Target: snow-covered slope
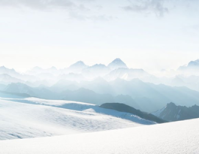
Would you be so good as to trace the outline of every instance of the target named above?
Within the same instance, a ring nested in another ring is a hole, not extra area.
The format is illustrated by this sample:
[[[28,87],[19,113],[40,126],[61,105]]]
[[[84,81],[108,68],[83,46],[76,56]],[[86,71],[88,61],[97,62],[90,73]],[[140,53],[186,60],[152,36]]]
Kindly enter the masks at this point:
[[[195,154],[199,153],[199,130],[198,132],[199,119],[194,120],[190,120],[178,122],[162,124],[150,126],[141,127],[107,131],[90,133],[69,135],[63,136],[41,138],[29,139],[0,141],[0,154],[65,154],[133,154]]]
[[[88,132],[100,131],[114,129],[130,127],[139,126],[147,124],[154,124],[154,122],[148,121],[140,118],[131,114],[119,112],[111,110],[103,109],[95,105],[91,104],[70,101],[66,101],[46,100],[34,98],[11,98],[7,99],[0,98],[0,140],[7,139],[24,138],[37,137],[77,133]]]

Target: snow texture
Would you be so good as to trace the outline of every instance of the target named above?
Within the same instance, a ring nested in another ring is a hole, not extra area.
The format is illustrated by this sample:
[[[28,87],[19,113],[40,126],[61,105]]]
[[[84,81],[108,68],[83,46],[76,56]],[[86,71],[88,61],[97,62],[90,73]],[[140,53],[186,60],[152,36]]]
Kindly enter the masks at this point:
[[[149,126],[141,127],[128,128],[117,130],[112,130],[100,132],[78,134],[61,136],[40,138],[17,140],[12,140],[0,141],[0,154],[56,154],[97,154],[160,154],[195,154],[199,153],[199,133],[198,129],[199,123],[199,118],[194,120],[190,120]]]
[[[154,124],[154,122],[149,121],[133,115],[131,114],[101,108],[95,105],[86,103],[69,101],[47,100],[40,99],[34,98],[5,98],[0,99],[0,140],[22,138],[40,137],[58,135],[90,132],[101,131],[115,129],[131,127],[140,126],[148,124]]]

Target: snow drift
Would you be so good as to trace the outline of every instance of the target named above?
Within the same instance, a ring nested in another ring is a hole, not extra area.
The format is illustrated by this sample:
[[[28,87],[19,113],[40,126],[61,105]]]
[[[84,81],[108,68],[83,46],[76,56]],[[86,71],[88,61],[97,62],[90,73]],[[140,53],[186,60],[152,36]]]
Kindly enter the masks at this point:
[[[195,154],[199,153],[199,130],[198,132],[199,119],[194,120],[189,120],[185,121],[162,124],[149,126],[106,131],[102,132],[87,133],[83,134],[68,135],[56,137],[37,138],[33,139],[14,140],[0,141],[0,154],[40,154],[62,154],[66,153],[75,154],[133,154],[175,154]]]
[[[152,124],[155,123],[138,117],[128,113],[119,112],[117,111],[104,109],[92,104],[84,103],[80,102],[51,100],[46,100],[34,98],[12,98],[7,99],[0,99],[0,140],[8,139],[25,138],[37,137],[58,135],[91,132],[100,131],[130,127]]]

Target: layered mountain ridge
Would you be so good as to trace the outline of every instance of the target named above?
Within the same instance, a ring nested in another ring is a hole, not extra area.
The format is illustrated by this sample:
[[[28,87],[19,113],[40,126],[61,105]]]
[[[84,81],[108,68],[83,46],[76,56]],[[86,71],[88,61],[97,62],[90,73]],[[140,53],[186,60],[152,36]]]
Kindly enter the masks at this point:
[[[168,103],[164,108],[153,113],[156,116],[165,120],[170,121],[174,121],[185,120],[190,119],[199,118],[199,107],[198,105],[190,106],[192,107],[180,106],[175,104],[171,102],[172,103]]]

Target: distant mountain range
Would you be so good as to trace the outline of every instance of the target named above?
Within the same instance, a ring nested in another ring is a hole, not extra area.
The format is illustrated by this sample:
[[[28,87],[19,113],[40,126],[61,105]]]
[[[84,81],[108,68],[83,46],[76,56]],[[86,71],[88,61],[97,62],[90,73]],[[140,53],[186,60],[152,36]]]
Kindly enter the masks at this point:
[[[70,66],[69,68],[65,68],[64,71],[66,73],[81,73],[83,69],[88,68],[86,67],[90,67],[88,66],[82,61],[79,61],[75,63]]]
[[[72,100],[77,101],[92,103],[99,105],[103,104],[105,102],[117,102],[126,104],[131,106],[137,109],[147,112],[153,112],[162,108],[169,102],[175,102],[181,105],[187,106],[191,106],[195,104],[199,105],[199,92],[191,90],[185,87],[172,87],[164,85],[157,85],[140,81],[140,80],[136,79],[129,81],[119,79],[109,82],[101,78],[91,81],[77,82],[73,81],[73,82],[65,80],[61,80],[57,83],[50,87],[46,86],[33,87],[22,83],[14,83],[7,85],[2,86],[1,90],[8,93],[11,93],[27,95],[33,97],[48,99]]]
[[[173,103],[168,103],[170,104],[166,104],[168,105],[162,109],[155,112],[152,114],[162,119],[169,121],[175,121],[191,119],[195,118],[199,118],[199,106],[195,105],[190,107],[182,106],[178,106]]]
[[[61,74],[76,73],[82,73],[82,74],[90,72],[88,73],[95,73],[99,71],[106,71],[107,74],[109,71],[121,68],[128,68],[124,62],[121,59],[117,58],[114,60],[106,66],[107,65],[101,64],[94,64],[93,66],[89,66],[84,63],[83,61],[79,61],[71,65],[67,68],[61,69],[59,70],[54,67],[52,67],[48,69],[43,69],[39,67],[35,67],[32,69],[26,72],[28,74],[34,74],[49,73]]]
[[[52,67],[48,69],[43,69],[39,67],[35,67],[23,74],[17,72],[13,69],[9,69],[4,66],[0,67],[0,90],[7,93],[12,93],[26,96],[37,97],[47,99],[60,99],[80,101],[100,105],[105,102],[117,102],[126,104],[143,111],[148,112],[153,112],[162,108],[169,102],[175,102],[176,104],[186,106],[199,105],[199,76],[195,75],[188,76],[182,75],[178,75],[173,78],[159,78],[152,75],[141,69],[136,69],[128,68],[126,64],[121,59],[117,58],[107,65],[101,64],[96,64],[92,66],[88,66],[83,61],[79,61],[67,68],[59,69]],[[197,68],[198,64],[198,60],[189,63],[187,67],[192,67]]]
[[[46,85],[51,86],[60,80],[64,80],[66,79],[72,81],[78,81],[76,82],[82,81],[93,80],[96,78],[100,77],[108,81],[112,81],[119,78],[120,79],[128,80],[129,81],[133,79],[139,79],[145,82],[148,82],[158,84],[162,83],[162,84],[178,86],[186,86],[192,89],[199,91],[199,85],[198,88],[190,78],[199,78],[198,67],[199,60],[191,61],[188,65],[180,67],[176,72],[176,77],[168,79],[169,78],[159,78],[149,73],[142,69],[128,68],[126,64],[119,58],[117,58],[111,62],[107,65],[101,64],[96,64],[92,66],[86,65],[83,61],[79,61],[66,68],[62,69],[58,69],[55,67],[53,67],[46,69],[41,68],[37,66],[30,70],[22,74],[17,72],[13,69],[9,69],[4,66],[0,67],[0,83],[3,84],[15,83],[18,82],[27,84],[31,86],[38,86],[43,84]],[[45,83],[43,82],[45,79]],[[186,75],[189,74],[189,76]]]
[[[179,67],[178,71],[182,72],[180,73],[185,73],[191,75],[189,74],[194,75],[194,74],[197,75],[195,74],[199,75],[199,58],[198,60],[192,61],[191,61],[186,65]]]
[[[72,81],[81,81],[92,80],[96,78],[101,77],[106,80],[109,81],[114,80],[117,78],[126,79],[124,80],[129,80],[137,78],[143,79],[145,82],[150,76],[150,80],[154,77],[148,73],[141,69],[133,69],[128,68],[126,64],[125,64],[121,59],[117,58],[107,65],[107,66],[103,64],[96,64],[92,66],[90,66],[86,65],[83,61],[79,61],[73,64],[67,68],[62,69],[58,69],[55,67],[53,67],[46,69],[41,68],[37,66],[33,68],[22,74],[17,72],[13,69],[9,69],[5,67],[4,66],[0,67],[0,75],[7,75],[7,79],[5,80],[1,80],[1,78],[6,78],[0,76],[0,83],[5,84],[14,83],[18,82],[28,84],[32,86],[33,85],[39,86],[38,85],[38,81],[45,80],[45,85],[51,86],[60,80],[66,79]],[[9,80],[8,76],[10,76]]]
[[[122,112],[130,113],[134,115],[136,115],[144,119],[152,121],[159,123],[163,123],[166,122],[166,121],[159,118],[151,114],[143,112],[132,107],[125,104],[119,103],[104,103],[106,104],[102,104],[100,107],[108,109],[110,109]]]
[[[14,76],[18,74],[14,69],[9,69],[4,66],[1,66],[0,69],[0,74],[9,74]]]
[[[182,66],[178,69],[192,69],[190,68],[194,69],[193,68],[199,69],[199,58],[198,60],[192,61],[189,62],[188,65]]]
[[[121,68],[128,68],[126,64],[119,58],[117,58],[111,62],[108,66],[111,70],[113,70]]]

